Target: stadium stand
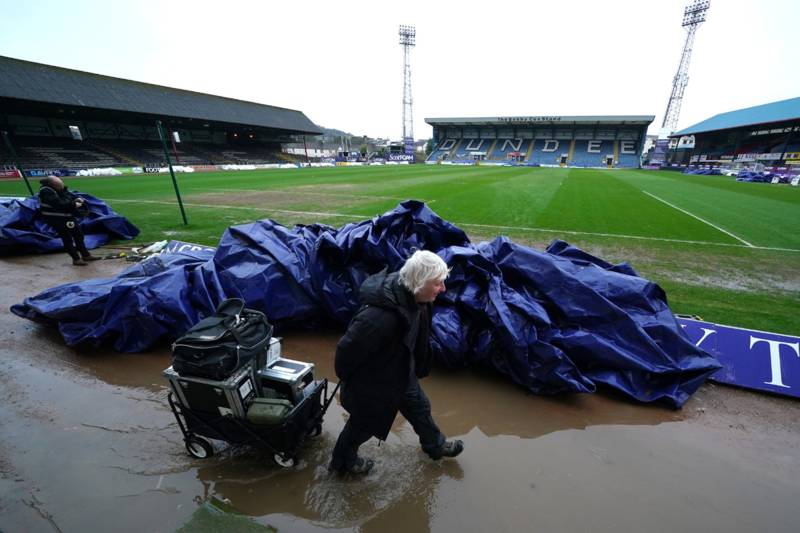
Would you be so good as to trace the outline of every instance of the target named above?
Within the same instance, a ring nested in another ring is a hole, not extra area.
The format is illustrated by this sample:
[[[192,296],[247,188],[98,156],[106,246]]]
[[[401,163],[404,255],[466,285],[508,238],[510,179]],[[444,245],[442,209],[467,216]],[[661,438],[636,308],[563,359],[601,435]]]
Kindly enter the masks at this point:
[[[532,140],[526,139],[497,139],[493,149],[489,155],[489,160],[500,161],[507,161],[515,156],[510,155],[512,154],[518,154],[518,157],[524,158],[528,152]]]
[[[641,154],[637,153],[629,154],[623,153],[619,153],[615,165],[621,168],[638,168],[641,163]]]
[[[671,149],[667,152],[666,162],[668,166],[679,168],[694,167],[735,169],[743,171],[766,168],[782,174],[794,174],[800,170],[800,97],[718,114],[671,135]]]
[[[455,140],[451,139],[445,139],[438,143],[435,147],[429,156],[428,159],[432,161],[437,161],[441,160],[446,157],[449,151],[446,147],[451,142],[455,145]]]
[[[614,141],[590,140],[576,140],[573,150],[573,154],[569,163],[571,166],[584,167],[596,167],[605,165],[605,157],[609,154],[614,154]]]
[[[160,119],[168,136],[167,145],[173,163],[182,165],[257,164],[281,163],[296,159],[281,153],[283,144],[302,141],[304,135],[318,135],[322,133],[302,112],[298,111],[94,74],[0,56],[0,129],[8,133],[16,154],[16,159],[1,142],[0,167],[16,163],[36,176],[54,169],[69,171],[104,167],[161,166],[165,164],[164,149],[154,122]]]
[[[544,139],[535,140],[528,160],[533,163],[548,165],[552,165],[559,164],[558,158],[563,154],[568,154],[569,150],[570,141],[566,140]]]
[[[268,147],[248,146],[238,146],[222,151],[221,154],[224,158],[231,161],[242,164],[250,164],[273,163],[284,161],[279,156],[279,151]]]
[[[485,164],[505,164],[512,160],[524,164],[554,165],[563,165],[582,167],[606,167],[606,156],[611,156],[614,167],[639,168],[647,128],[655,116],[549,116],[543,117],[435,118],[429,118],[425,121],[433,127],[433,137],[436,148],[427,158],[427,162],[468,161],[475,159],[477,154],[485,153]]]
[[[489,139],[469,138],[467,139],[463,139],[462,142],[457,145],[457,148],[452,158],[456,160],[465,161],[474,160],[476,154],[486,154],[490,144]]]

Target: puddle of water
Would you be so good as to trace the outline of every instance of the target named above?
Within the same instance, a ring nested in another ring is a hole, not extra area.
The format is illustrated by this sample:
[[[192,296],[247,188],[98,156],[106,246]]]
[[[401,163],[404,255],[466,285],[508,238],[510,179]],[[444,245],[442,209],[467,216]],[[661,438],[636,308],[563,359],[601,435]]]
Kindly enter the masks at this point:
[[[800,403],[716,386],[706,386],[680,411],[634,404],[609,394],[536,397],[496,376],[468,370],[453,372],[437,370],[422,383],[432,402],[435,418],[446,435],[464,439],[467,449],[458,459],[433,463],[420,451],[413,429],[399,416],[387,443],[367,442],[361,453],[376,459],[377,469],[364,479],[344,478],[327,473],[330,450],[347,416],[335,401],[324,419],[323,433],[303,450],[298,467],[280,470],[264,451],[218,446],[218,455],[206,461],[191,460],[184,451],[181,435],[166,404],[166,384],[160,373],[171,361],[165,345],[146,354],[121,355],[99,350],[77,352],[63,346],[57,334],[3,312],[0,317],[0,387],[7,401],[0,405],[0,523],[10,531],[55,530],[175,531],[209,496],[225,500],[246,515],[284,531],[509,531],[532,530],[555,531],[796,530],[792,509],[800,494]],[[117,269],[107,261],[92,272],[67,270],[56,255],[0,262],[7,289],[0,297],[2,308],[77,274],[91,278]],[[284,356],[315,363],[317,377],[334,378],[332,361],[338,332],[290,333],[284,339]]]

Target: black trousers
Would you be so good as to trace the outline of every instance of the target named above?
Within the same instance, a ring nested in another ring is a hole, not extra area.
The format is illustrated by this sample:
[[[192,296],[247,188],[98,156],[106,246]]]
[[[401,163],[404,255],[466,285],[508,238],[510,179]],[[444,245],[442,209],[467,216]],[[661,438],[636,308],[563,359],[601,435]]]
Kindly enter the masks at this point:
[[[88,257],[90,254],[85,245],[84,240],[84,234],[76,222],[74,228],[67,228],[64,224],[53,225],[62,241],[66,252],[70,255],[73,260],[77,260],[83,257]]]
[[[417,379],[413,378],[406,389],[400,409],[401,414],[408,420],[417,434],[423,451],[430,455],[437,451],[445,442],[445,437],[441,432],[432,417],[430,401],[420,386]],[[362,427],[358,420],[351,416],[347,421],[338,438],[332,454],[331,468],[338,470],[347,469],[353,466],[358,456],[357,452],[359,447],[372,437],[372,433]]]

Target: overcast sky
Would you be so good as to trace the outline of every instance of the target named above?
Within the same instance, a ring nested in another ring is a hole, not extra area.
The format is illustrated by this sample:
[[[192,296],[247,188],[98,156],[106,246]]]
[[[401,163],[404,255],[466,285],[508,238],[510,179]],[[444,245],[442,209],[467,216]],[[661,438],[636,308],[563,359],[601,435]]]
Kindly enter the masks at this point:
[[[316,124],[362,135],[401,138],[402,130],[403,57],[397,34],[399,24],[416,25],[417,43],[411,54],[415,138],[427,138],[432,134],[425,117],[640,114],[657,116],[649,132],[658,133],[686,34],[680,23],[687,0],[595,0],[440,2],[407,0],[403,2],[307,1],[188,1],[0,0],[0,55],[301,110]],[[707,20],[698,31],[678,128],[687,127],[719,112],[800,96],[800,71],[798,64],[800,5],[799,0],[712,0]]]

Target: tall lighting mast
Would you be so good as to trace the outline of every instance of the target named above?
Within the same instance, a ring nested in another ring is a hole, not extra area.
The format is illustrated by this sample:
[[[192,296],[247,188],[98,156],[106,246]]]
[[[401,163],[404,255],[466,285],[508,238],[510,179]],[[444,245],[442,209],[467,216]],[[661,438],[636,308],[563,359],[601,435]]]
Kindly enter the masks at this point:
[[[695,0],[685,8],[682,25],[687,31],[687,35],[678,69],[673,81],[672,90],[665,113],[659,137],[665,138],[676,130],[684,92],[688,82],[688,69],[697,28],[706,20],[706,13],[710,5],[709,0]]]
[[[403,47],[404,55],[404,72],[403,95],[403,139],[406,155],[413,155],[414,145],[413,122],[413,102],[411,88],[411,78],[410,55],[411,48],[415,46],[415,38],[416,32],[414,26],[399,25],[399,44]]]

